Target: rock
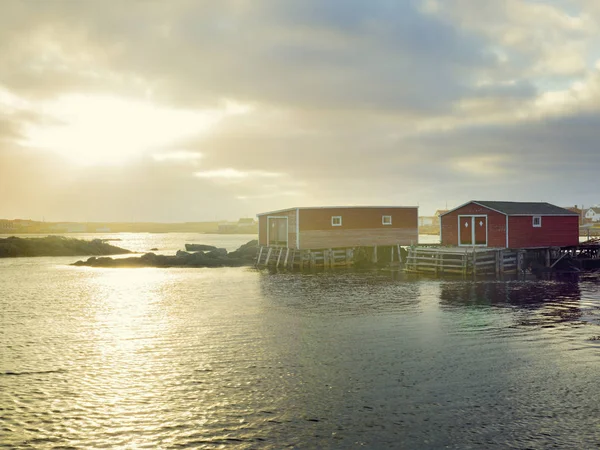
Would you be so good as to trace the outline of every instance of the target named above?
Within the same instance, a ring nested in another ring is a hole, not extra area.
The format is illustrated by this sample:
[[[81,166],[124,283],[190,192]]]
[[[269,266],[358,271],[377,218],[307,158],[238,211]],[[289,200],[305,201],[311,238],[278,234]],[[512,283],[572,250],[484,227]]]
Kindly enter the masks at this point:
[[[113,246],[99,239],[88,241],[58,236],[49,236],[42,238],[27,238],[11,237],[0,240],[0,257],[20,257],[43,256],[73,256],[96,255],[111,255],[132,253],[128,250]]]
[[[194,256],[190,253],[184,251],[178,250],[175,256],[179,258],[183,258],[188,259]]]
[[[255,260],[258,248],[258,240],[253,240],[243,245],[233,252],[232,252],[227,255],[231,258],[234,258],[249,262]]]
[[[193,251],[212,251],[217,249],[217,247],[216,246],[200,244],[187,244],[186,242],[185,247],[186,251],[190,252]]]
[[[214,247],[208,251],[197,251],[192,253],[185,251],[178,250],[175,255],[157,255],[154,253],[147,253],[141,256],[119,259],[91,257],[86,261],[77,261],[72,265],[80,266],[103,267],[235,267],[249,265],[253,263],[256,253],[258,242],[255,240],[244,245],[234,252],[228,253],[226,249]]]

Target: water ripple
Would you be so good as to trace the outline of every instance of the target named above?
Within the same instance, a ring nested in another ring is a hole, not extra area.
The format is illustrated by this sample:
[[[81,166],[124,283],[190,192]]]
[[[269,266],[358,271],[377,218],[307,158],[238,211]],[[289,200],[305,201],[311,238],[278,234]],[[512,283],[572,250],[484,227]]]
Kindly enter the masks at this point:
[[[0,381],[1,448],[340,448],[360,446],[376,448],[594,448],[600,441],[597,373],[600,366],[600,295],[596,281],[565,282],[516,280],[444,281],[379,272],[268,273],[245,269],[85,271],[59,266],[42,259],[33,271],[4,264],[0,273],[0,299],[2,327]]]

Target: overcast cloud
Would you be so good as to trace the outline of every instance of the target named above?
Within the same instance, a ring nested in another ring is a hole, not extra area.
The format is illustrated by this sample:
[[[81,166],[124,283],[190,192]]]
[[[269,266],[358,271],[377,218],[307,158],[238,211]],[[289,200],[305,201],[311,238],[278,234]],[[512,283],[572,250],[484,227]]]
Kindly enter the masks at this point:
[[[209,2],[187,0],[134,2],[68,1],[39,2],[3,0],[0,9],[0,218],[94,221],[195,221],[236,218],[279,208],[315,205],[419,205],[422,216],[472,199],[546,201],[563,206],[600,203],[600,2],[589,0],[399,0],[236,0]]]

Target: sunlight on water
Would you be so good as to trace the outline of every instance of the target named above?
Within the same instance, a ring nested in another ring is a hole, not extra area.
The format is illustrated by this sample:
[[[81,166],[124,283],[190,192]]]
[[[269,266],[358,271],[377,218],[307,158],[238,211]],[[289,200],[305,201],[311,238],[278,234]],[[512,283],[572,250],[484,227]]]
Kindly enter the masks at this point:
[[[3,417],[0,448],[63,448],[352,448],[592,448],[600,441],[597,373],[600,366],[600,299],[598,279],[572,281],[496,280],[440,280],[408,276],[395,272],[358,272],[272,273],[245,268],[201,269],[97,269],[67,266],[68,258],[0,261],[0,299],[3,338],[0,344],[0,405]]]

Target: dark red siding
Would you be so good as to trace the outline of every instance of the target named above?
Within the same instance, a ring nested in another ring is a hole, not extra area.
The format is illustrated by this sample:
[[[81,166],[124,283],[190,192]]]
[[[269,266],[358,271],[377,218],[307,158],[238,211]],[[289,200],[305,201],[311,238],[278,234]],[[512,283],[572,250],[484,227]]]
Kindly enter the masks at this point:
[[[418,208],[355,208],[349,207],[347,208],[326,208],[304,209],[300,209],[300,232],[311,230],[326,230],[328,231],[332,229],[331,220],[332,216],[342,216],[342,225],[336,229],[367,229],[380,228],[384,229],[405,228],[418,228]],[[385,215],[392,216],[392,225],[383,225],[381,217]]]
[[[533,227],[533,216],[509,216],[509,248],[516,248],[539,247],[558,246],[577,245],[579,241],[579,216],[541,216],[542,223],[540,227]]]
[[[293,248],[308,249],[400,245],[410,245],[418,242],[418,207],[337,207],[335,208],[305,208],[284,210],[259,215],[259,245],[268,245],[267,238],[268,217],[281,216],[288,216],[288,247]],[[342,220],[341,226],[332,226],[332,216],[341,216]],[[383,216],[391,216],[391,224],[383,225]],[[296,223],[296,213],[300,223]],[[299,234],[295,233],[298,228]]]
[[[487,244],[488,247],[506,247],[506,215],[497,212],[490,209],[473,203],[469,203],[461,208],[444,215],[441,218],[441,241],[442,245],[458,246],[458,215],[483,215],[487,216],[488,237]]]

